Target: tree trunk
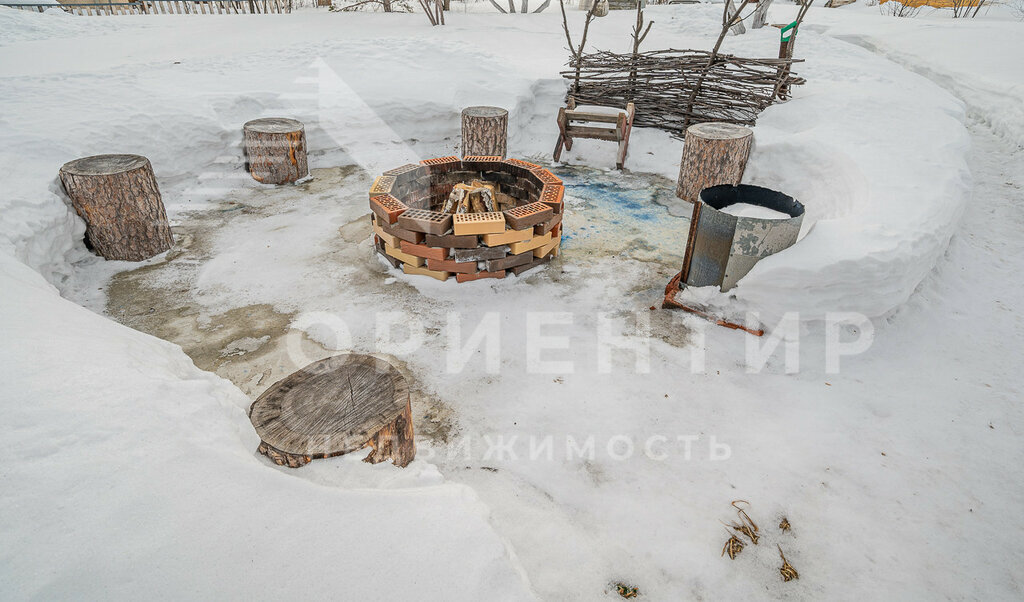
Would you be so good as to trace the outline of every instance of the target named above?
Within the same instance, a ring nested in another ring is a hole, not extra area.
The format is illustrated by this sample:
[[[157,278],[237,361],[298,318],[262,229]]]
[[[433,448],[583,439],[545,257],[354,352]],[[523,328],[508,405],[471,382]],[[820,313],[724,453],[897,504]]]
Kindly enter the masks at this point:
[[[462,156],[496,156],[505,157],[507,150],[507,139],[508,111],[498,107],[477,106],[465,108],[462,112]]]
[[[150,161],[144,157],[136,155],[97,155],[69,162],[60,169],[60,177],[76,211],[87,222],[86,241],[101,257],[113,260],[140,261],[170,249],[173,244],[173,237]]]
[[[701,189],[720,184],[740,184],[751,149],[753,140],[752,130],[742,126],[726,123],[709,122],[690,126],[686,131],[676,193],[677,197],[692,202],[696,201]]]
[[[293,119],[279,118],[263,118],[250,121],[243,126],[249,170],[253,178],[265,184],[282,184],[294,182],[308,175],[305,131],[302,123]]]

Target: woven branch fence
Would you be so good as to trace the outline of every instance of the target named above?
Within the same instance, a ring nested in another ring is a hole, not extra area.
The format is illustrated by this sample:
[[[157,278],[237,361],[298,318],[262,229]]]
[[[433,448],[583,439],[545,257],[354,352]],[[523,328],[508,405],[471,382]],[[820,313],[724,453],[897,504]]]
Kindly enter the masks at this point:
[[[783,91],[790,86],[804,83],[803,79],[793,75],[789,67],[800,59],[778,58],[753,59],[718,53],[713,63],[709,51],[668,49],[640,53],[636,56],[602,51],[583,55],[579,65],[574,57],[561,75],[573,85],[579,67],[579,88],[574,90],[572,85],[568,94],[574,96],[577,105],[623,106],[632,101],[636,108],[635,125],[661,128],[681,138],[689,125],[710,121],[720,121],[753,126],[759,113],[784,97]],[[699,83],[701,88],[691,102],[692,89]]]

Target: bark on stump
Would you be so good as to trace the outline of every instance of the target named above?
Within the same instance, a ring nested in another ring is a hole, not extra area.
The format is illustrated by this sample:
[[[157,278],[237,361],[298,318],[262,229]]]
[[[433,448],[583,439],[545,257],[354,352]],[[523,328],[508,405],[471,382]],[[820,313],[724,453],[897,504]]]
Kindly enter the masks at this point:
[[[701,190],[711,186],[723,184],[740,184],[752,146],[753,134],[749,128],[733,124],[710,122],[693,125],[687,128],[676,191],[677,197],[695,203]]]
[[[167,250],[173,245],[173,237],[150,161],[139,155],[112,154],[86,157],[66,163],[60,170],[60,177],[76,211],[86,221],[86,240],[96,253],[108,260],[142,261]]]
[[[461,114],[462,132],[462,156],[496,156],[505,157],[507,150],[507,137],[508,111],[499,107],[481,106],[475,106],[464,109]]]
[[[308,175],[306,140],[303,124],[297,120],[284,118],[262,118],[246,122],[243,127],[246,153],[250,173],[255,180],[267,184],[281,184],[292,183]]]
[[[366,355],[346,354],[320,360],[292,374],[268,388],[252,405],[249,412],[250,419],[261,440],[258,450],[277,464],[297,468],[314,459],[337,456],[368,447],[373,449],[363,461],[377,463],[390,459],[398,466],[405,467],[415,456],[414,433],[408,384],[399,371],[386,361]]]

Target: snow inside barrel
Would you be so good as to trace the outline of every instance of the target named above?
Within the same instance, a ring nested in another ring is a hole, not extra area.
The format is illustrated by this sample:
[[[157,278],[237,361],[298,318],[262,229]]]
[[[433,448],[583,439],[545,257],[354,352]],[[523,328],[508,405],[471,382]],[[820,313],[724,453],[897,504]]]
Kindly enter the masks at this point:
[[[721,185],[704,188],[700,193],[682,272],[685,285],[697,287],[717,285],[723,291],[729,290],[762,259],[796,244],[805,210],[800,202],[783,193],[762,187],[741,184],[737,185]]]

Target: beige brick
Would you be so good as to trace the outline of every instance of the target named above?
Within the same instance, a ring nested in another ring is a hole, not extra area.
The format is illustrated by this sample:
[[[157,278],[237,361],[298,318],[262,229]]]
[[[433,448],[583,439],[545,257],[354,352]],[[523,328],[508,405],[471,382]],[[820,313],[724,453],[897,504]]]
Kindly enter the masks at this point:
[[[431,277],[441,281],[445,281],[449,278],[451,274],[445,271],[439,271],[431,270],[425,267],[419,267],[403,262],[402,267],[404,273],[412,275],[422,275]]]
[[[554,252],[554,256],[557,256],[557,252],[561,241],[560,238],[555,238],[548,243],[534,249],[533,252],[534,257],[538,258],[542,258],[546,256],[550,253]]]
[[[532,227],[521,230],[507,230],[503,233],[497,234],[486,234],[481,237],[485,245],[490,247],[525,241],[531,239],[535,233]]]
[[[549,233],[539,236],[535,236],[531,239],[523,242],[513,243],[509,245],[511,254],[518,254],[538,248],[551,242],[552,238],[550,231]]]
[[[475,234],[479,235],[486,234],[499,234],[505,232],[505,219],[503,214],[499,212],[485,212],[483,213],[472,213],[456,214],[453,216],[453,229],[455,235],[460,235]]]
[[[402,241],[397,237],[384,231],[375,221],[372,225],[374,233],[388,245],[395,248],[399,248]]]
[[[425,259],[408,254],[391,245],[385,244],[385,250],[386,254],[391,256],[415,267],[422,267],[425,263]]]

